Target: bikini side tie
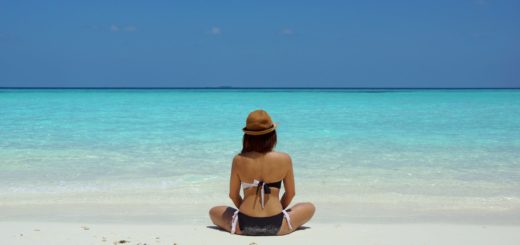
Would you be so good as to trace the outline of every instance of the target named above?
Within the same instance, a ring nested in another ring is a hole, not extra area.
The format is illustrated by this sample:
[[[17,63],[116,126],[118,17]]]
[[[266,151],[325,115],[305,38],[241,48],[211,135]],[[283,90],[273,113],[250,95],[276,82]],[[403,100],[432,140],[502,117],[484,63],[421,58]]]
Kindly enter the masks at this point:
[[[238,216],[239,210],[237,209],[234,213],[232,217],[231,228],[231,234],[234,234],[236,230],[236,228],[238,221]]]
[[[285,218],[286,218],[288,225],[289,229],[291,230],[293,229],[291,223],[290,217],[288,212],[286,210],[282,210],[283,213]]]

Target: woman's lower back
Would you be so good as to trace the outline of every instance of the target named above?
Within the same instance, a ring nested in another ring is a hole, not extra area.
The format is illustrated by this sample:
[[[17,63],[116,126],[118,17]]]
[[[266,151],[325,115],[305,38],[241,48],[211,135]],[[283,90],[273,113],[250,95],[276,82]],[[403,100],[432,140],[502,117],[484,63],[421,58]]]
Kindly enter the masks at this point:
[[[264,207],[262,208],[260,196],[256,194],[256,188],[252,188],[244,191],[245,196],[239,208],[240,212],[249,216],[254,217],[267,217],[280,214],[283,210],[282,205],[279,198],[279,189],[275,188],[270,188],[272,193],[264,195]]]

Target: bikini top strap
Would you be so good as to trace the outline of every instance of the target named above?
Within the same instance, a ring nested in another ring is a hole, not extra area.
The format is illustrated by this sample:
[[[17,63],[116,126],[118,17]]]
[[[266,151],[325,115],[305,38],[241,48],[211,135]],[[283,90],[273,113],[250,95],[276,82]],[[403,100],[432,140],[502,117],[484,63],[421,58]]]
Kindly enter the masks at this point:
[[[261,197],[261,204],[262,210],[264,207],[264,199],[265,193],[270,193],[270,189],[269,188],[264,181],[259,181],[256,192],[257,196],[260,191]],[[267,188],[268,191],[264,190]]]

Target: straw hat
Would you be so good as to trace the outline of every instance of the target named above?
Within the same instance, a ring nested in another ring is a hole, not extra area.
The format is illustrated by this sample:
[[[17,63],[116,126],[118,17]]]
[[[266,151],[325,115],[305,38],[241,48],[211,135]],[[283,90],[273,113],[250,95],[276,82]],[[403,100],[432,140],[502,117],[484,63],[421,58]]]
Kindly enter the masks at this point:
[[[275,130],[277,124],[272,122],[271,118],[267,112],[263,110],[255,110],[248,115],[246,122],[246,127],[243,128],[244,133],[250,135],[261,135],[269,133]]]

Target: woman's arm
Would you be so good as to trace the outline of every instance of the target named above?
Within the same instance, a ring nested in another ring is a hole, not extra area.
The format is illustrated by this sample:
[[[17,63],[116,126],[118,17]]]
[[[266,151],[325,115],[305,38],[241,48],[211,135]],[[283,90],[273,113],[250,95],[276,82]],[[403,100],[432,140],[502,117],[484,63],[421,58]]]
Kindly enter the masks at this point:
[[[232,163],[231,173],[230,180],[230,185],[229,196],[237,208],[239,208],[242,202],[242,198],[240,195],[240,191],[241,183],[240,179],[238,175],[237,157],[235,156]]]
[[[285,209],[287,208],[295,195],[295,186],[293,169],[292,165],[292,161],[289,155],[287,155],[289,164],[289,167],[288,172],[286,176],[283,180],[285,192],[284,193],[281,200],[282,208]]]

